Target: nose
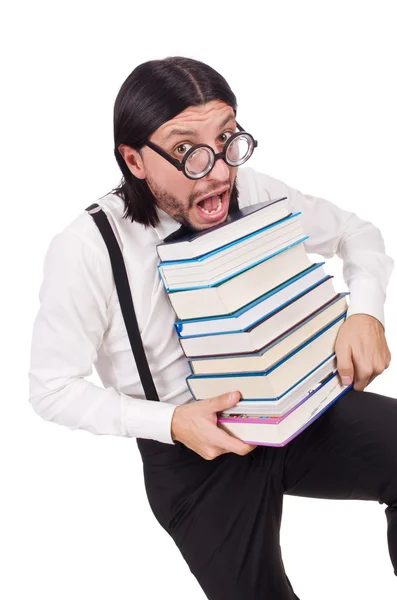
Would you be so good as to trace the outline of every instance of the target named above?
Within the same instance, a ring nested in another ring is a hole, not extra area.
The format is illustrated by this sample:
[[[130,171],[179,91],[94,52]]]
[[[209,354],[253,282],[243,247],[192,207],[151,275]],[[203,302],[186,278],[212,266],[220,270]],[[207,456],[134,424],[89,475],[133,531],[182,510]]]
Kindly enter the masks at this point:
[[[225,161],[221,158],[218,158],[215,162],[211,171],[207,175],[208,180],[213,180],[218,181],[222,183],[230,179],[230,174],[229,167]]]

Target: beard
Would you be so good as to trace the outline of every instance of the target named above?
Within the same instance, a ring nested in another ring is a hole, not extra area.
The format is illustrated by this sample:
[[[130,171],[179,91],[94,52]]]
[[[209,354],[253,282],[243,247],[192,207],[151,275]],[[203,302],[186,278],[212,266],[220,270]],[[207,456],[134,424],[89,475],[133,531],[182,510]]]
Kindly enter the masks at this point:
[[[174,196],[157,186],[150,178],[146,177],[146,182],[154,197],[156,206],[168,214],[187,229],[195,231],[201,231],[202,229],[195,227],[191,222],[188,215],[190,210],[194,207],[197,197],[197,195],[190,195],[188,199],[187,208]],[[239,209],[239,205],[238,201],[239,197],[238,181],[238,175],[236,175],[233,186],[230,193],[228,214],[231,214],[235,212]]]

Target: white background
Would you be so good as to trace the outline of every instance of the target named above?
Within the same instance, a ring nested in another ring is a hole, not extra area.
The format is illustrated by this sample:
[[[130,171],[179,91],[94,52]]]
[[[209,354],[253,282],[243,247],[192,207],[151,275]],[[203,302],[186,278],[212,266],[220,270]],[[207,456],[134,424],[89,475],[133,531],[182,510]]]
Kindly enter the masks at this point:
[[[173,600],[203,600],[204,595],[173,542],[157,523],[146,501],[140,458],[134,439],[98,436],[43,422],[28,405],[28,373],[31,329],[37,310],[44,255],[51,238],[81,211],[117,184],[121,176],[113,155],[112,121],[114,100],[123,81],[137,65],[151,59],[180,54],[205,61],[224,75],[239,99],[238,121],[260,141],[250,165],[310,194],[322,196],[372,222],[382,230],[388,254],[396,259],[396,61],[397,55],[395,1],[354,1],[192,2],[42,2],[11,2],[2,12],[1,54],[2,58],[1,127],[2,292],[1,465],[0,596],[6,600],[29,598],[67,600],[158,598]],[[286,496],[281,536],[286,571],[301,600],[396,598],[397,584],[387,552],[385,507],[373,502],[313,500]],[[386,305],[387,337],[392,354],[397,354],[396,277],[392,275]],[[366,389],[395,397],[397,362]],[[339,258],[327,262],[328,270],[336,275],[335,286],[344,291]]]

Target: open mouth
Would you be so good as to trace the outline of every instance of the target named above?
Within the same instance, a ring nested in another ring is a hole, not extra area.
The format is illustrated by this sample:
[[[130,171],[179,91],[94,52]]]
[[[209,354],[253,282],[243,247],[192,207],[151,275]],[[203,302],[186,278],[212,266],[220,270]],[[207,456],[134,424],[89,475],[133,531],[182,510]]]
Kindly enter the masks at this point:
[[[221,219],[227,214],[228,208],[228,189],[220,195],[216,195],[205,199],[197,203],[196,207],[198,211],[201,221],[208,222],[212,223]]]

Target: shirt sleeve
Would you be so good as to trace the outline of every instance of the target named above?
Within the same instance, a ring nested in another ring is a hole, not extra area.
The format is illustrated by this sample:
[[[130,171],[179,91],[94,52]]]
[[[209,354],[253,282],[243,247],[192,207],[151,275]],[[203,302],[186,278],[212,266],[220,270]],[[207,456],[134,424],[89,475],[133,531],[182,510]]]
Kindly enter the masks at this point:
[[[354,213],[342,209],[328,200],[303,193],[278,180],[255,171],[251,186],[251,197],[253,192],[257,202],[264,200],[264,190],[268,198],[288,197],[291,212],[300,211],[303,232],[310,237],[304,242],[306,252],[319,254],[328,259],[336,255],[343,260],[343,278],[348,287],[350,294],[347,316],[360,313],[371,315],[377,319],[385,326],[384,304],[386,299],[386,290],[394,265],[393,259],[386,254],[384,242],[380,230],[370,222],[362,219]]]
[[[45,257],[43,279],[39,294],[40,306],[33,327],[29,375],[29,400],[34,410],[45,420],[66,426],[72,430],[81,429],[97,435],[111,435],[152,439],[167,443],[174,444],[171,435],[171,421],[176,405],[162,401],[133,398],[110,387],[103,388],[83,379],[92,374],[108,323],[107,307],[114,289],[114,285],[109,256],[107,264],[82,238],[72,232],[64,231],[55,236],[51,242]]]

